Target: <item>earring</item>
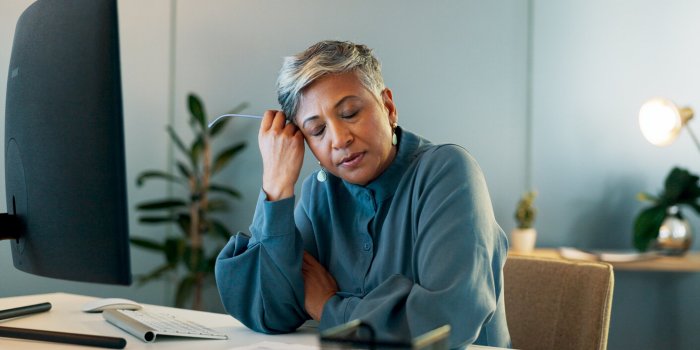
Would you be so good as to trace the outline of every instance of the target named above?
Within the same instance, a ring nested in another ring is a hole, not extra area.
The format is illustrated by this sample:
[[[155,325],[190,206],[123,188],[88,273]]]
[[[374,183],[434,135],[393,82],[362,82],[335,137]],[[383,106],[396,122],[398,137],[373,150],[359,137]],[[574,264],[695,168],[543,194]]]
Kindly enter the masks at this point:
[[[324,169],[321,166],[321,168],[317,173],[316,177],[318,182],[325,182],[327,179],[327,175]],[[320,160],[318,163],[320,167]]]
[[[392,144],[393,146],[397,145],[398,141],[397,135],[395,131],[398,125],[399,124],[395,122],[392,125]]]

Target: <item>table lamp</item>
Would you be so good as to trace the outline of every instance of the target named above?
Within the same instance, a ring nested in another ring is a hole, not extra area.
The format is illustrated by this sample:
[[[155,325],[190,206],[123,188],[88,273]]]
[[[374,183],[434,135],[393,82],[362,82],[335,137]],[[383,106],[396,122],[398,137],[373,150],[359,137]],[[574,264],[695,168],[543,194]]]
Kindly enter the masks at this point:
[[[693,117],[693,110],[688,107],[678,108],[671,100],[656,97],[646,101],[642,106],[639,112],[639,123],[643,136],[651,143],[657,146],[665,146],[671,144],[677,137],[681,130]],[[700,144],[697,138],[690,128],[686,127],[697,148],[700,150]]]
[[[668,99],[656,97],[646,101],[642,106],[639,112],[639,124],[643,135],[649,142],[657,146],[665,146],[671,144],[678,136],[681,130],[685,126],[699,151],[700,145],[696,136],[687,124],[693,117],[693,110],[688,107],[679,108]],[[654,248],[670,255],[682,255],[689,249],[692,241],[692,231],[688,222],[680,214],[679,203],[668,203],[664,219],[659,227]],[[640,220],[641,214],[635,224],[635,231]],[[669,182],[670,174],[666,181]],[[635,232],[635,237],[639,234]]]

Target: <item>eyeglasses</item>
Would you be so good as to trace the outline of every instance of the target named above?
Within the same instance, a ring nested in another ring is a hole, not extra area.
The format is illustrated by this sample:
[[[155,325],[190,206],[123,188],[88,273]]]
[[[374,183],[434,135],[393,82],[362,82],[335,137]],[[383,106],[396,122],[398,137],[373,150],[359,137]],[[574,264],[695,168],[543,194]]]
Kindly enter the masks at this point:
[[[212,128],[222,120],[234,117],[238,117],[256,119],[262,119],[262,116],[253,115],[239,114],[225,114],[219,116],[214,120],[208,124],[208,128]]]

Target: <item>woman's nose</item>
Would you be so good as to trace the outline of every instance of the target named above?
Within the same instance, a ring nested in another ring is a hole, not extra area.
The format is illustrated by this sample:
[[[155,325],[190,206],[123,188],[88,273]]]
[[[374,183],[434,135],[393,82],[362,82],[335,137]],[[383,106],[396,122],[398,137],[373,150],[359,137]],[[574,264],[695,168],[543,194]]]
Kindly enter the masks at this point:
[[[330,128],[332,138],[331,142],[334,149],[341,149],[346,147],[352,143],[353,139],[352,134],[349,129],[340,123],[333,123],[336,125],[330,125],[329,130]]]

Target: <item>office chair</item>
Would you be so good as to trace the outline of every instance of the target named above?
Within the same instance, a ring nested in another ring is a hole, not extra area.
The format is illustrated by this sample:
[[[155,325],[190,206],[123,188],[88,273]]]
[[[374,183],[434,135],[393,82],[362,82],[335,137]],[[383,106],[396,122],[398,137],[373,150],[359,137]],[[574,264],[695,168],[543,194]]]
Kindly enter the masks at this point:
[[[504,268],[505,303],[508,326],[514,348],[526,350],[566,349],[573,350],[606,350],[614,283],[613,267],[606,263],[586,262],[519,256],[510,256],[507,261]]]

